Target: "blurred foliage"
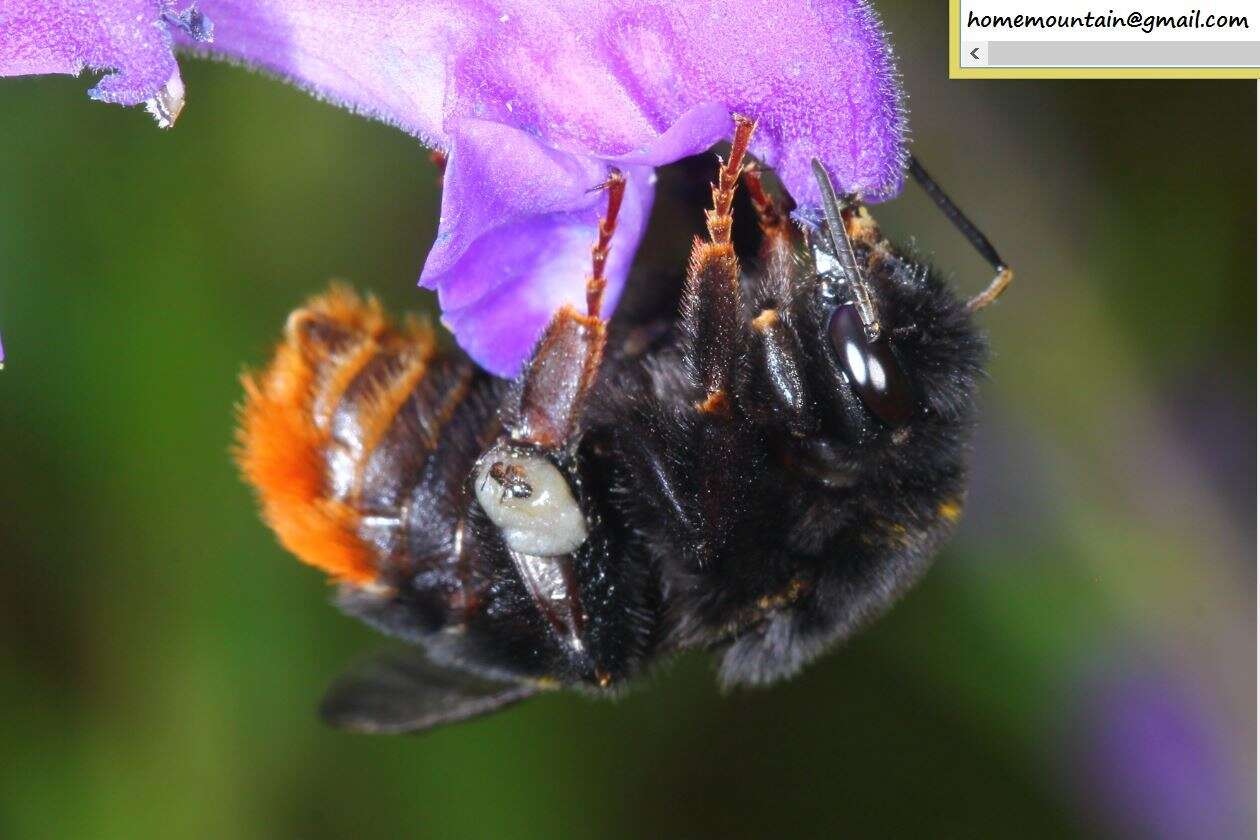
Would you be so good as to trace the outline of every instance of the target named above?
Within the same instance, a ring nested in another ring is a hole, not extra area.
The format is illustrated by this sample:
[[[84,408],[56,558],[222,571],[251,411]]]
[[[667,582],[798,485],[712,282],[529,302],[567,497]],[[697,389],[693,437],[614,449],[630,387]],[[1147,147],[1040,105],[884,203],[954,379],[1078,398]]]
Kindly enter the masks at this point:
[[[1018,269],[1010,295],[983,317],[995,347],[970,509],[962,532],[925,583],[878,625],[787,686],[721,697],[701,656],[667,667],[619,704],[551,696],[483,721],[418,738],[372,739],[325,730],[312,709],[328,678],[380,639],[329,608],[327,585],[274,544],[228,459],[240,369],[263,362],[289,309],[335,276],[376,291],[396,309],[433,306],[414,281],[435,230],[439,199],[427,153],[408,137],[231,66],[183,61],[190,103],[176,131],[158,132],[146,114],[89,102],[86,79],[0,79],[0,326],[10,358],[0,380],[0,728],[0,837],[256,837],[1023,836],[1142,834],[1157,807],[1130,814],[1095,781],[1093,685],[1150,670],[1189,687],[1226,780],[1211,825],[1231,832],[1253,821],[1255,780],[1255,85],[1246,82],[948,82],[942,5],[880,4],[903,64],[917,153]],[[980,287],[987,270],[916,189],[875,212],[891,237],[914,240],[966,290]]]

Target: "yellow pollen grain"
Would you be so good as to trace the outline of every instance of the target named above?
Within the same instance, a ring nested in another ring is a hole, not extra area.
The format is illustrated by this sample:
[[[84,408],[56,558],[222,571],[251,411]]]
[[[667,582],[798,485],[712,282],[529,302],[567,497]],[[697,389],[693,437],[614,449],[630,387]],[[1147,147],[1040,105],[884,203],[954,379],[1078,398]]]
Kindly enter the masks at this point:
[[[776,309],[768,308],[761,311],[751,322],[751,326],[758,332],[765,332],[776,324],[779,320],[779,315]]]
[[[957,522],[962,512],[962,505],[958,500],[954,499],[943,501],[938,508],[938,514],[950,524]]]
[[[706,399],[696,404],[697,410],[704,414],[714,416],[726,416],[730,411],[730,402],[724,390],[716,390],[708,394]]]

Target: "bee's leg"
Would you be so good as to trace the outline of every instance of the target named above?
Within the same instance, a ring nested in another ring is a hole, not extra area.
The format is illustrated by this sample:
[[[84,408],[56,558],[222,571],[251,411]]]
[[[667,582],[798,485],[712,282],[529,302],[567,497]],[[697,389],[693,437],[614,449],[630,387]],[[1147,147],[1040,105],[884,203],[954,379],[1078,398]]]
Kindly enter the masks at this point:
[[[742,179],[757,215],[762,237],[760,251],[761,270],[753,273],[745,289],[754,314],[768,308],[785,309],[789,304],[798,281],[796,250],[798,235],[788,216],[789,208],[765,190],[758,165],[750,163],[744,170]]]
[[[765,415],[768,422],[784,424],[792,435],[803,436],[813,430],[815,422],[809,403],[803,370],[804,355],[798,334],[792,323],[792,302],[799,279],[796,256],[796,234],[783,205],[765,191],[758,168],[751,164],[744,169],[743,180],[757,214],[762,234],[761,253],[762,269],[749,286],[752,344],[752,386],[755,392],[749,403]]]
[[[747,147],[755,126],[752,120],[738,116],[729,159],[720,166],[718,183],[712,187],[714,208],[704,211],[710,240],[695,239],[681,305],[681,325],[685,336],[684,349],[689,367],[697,378],[702,393],[695,405],[703,415],[729,417],[742,337],[746,330],[740,282],[740,268],[731,239],[732,218],[731,207]]]
[[[436,183],[440,190],[444,185],[444,179],[448,161],[448,157],[447,153],[440,150],[432,150],[429,155],[430,162],[434,165],[437,170],[437,176]]]
[[[676,509],[673,538],[680,552],[664,569],[670,587],[696,601],[686,609],[701,615],[700,626],[723,622],[730,590],[722,585],[727,576],[740,575],[741,565],[763,556],[753,545],[766,531],[755,526],[762,486],[767,474],[760,429],[744,420],[759,409],[748,397],[745,361],[752,338],[741,289],[740,267],[730,239],[732,201],[754,122],[738,117],[729,159],[720,165],[718,179],[713,188],[713,207],[705,212],[709,239],[695,241],[680,310],[681,366],[688,380],[675,409],[664,416],[677,419],[653,424],[660,428],[644,430],[660,439],[661,458],[640,468],[647,482],[659,481],[660,495]],[[679,630],[681,644],[694,644],[707,630],[692,638],[692,628]]]
[[[959,498],[948,498],[940,503],[935,515],[917,523],[882,522],[830,541],[822,556],[844,558],[842,562],[825,564],[816,578],[804,587],[793,584],[757,604],[764,611],[762,620],[739,633],[727,645],[720,662],[719,681],[725,689],[740,685],[767,685],[789,677],[833,645],[851,635],[887,610],[896,596],[925,573],[962,512]]]
[[[792,208],[784,205],[783,201],[767,192],[762,180],[760,166],[751,162],[743,170],[742,179],[757,215],[762,237],[760,256],[767,273],[788,277],[793,274],[794,252],[797,236],[788,214]]]
[[[526,616],[532,607],[547,629],[529,643],[544,662],[543,671],[561,681],[608,689],[634,666],[640,630],[634,623],[637,593],[646,586],[634,577],[637,569],[615,564],[615,545],[608,529],[596,527],[598,500],[581,492],[583,463],[576,456],[583,432],[582,418],[601,365],[607,339],[607,322],[601,317],[607,257],[626,186],[624,174],[614,169],[603,186],[607,196],[607,212],[600,222],[586,286],[586,311],[564,304],[551,319],[518,380],[506,394],[499,414],[505,432],[484,450],[472,470],[473,537],[478,538],[478,509],[493,532],[480,532],[489,545],[501,547],[496,571]]]
[[[597,241],[592,250],[592,271],[586,285],[586,313],[568,304],[557,311],[535,348],[518,385],[509,396],[505,420],[509,435],[514,442],[555,450],[568,447],[573,442],[584,400],[594,383],[603,355],[607,338],[607,323],[600,314],[606,281],[604,273],[612,237],[625,190],[625,176],[615,168],[603,186],[607,194],[607,213],[600,221]]]

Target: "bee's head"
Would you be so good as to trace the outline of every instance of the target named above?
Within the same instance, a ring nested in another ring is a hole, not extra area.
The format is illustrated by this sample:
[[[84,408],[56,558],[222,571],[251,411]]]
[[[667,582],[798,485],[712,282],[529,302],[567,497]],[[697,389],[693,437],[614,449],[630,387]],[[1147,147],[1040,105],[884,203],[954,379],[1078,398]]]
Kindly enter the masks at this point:
[[[811,391],[818,395],[824,433],[818,444],[841,473],[887,465],[889,457],[903,460],[961,444],[973,414],[974,393],[985,355],[985,345],[974,324],[969,308],[929,265],[897,251],[883,241],[862,209],[836,199],[827,175],[817,167],[824,198],[824,218],[809,238],[807,258],[813,282],[796,307],[810,364]]]

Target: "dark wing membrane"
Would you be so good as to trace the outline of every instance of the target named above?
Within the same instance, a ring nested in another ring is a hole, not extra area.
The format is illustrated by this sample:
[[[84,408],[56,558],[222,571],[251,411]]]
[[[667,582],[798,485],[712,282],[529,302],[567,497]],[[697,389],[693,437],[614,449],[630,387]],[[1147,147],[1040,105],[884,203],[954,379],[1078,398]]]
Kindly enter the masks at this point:
[[[523,683],[496,682],[435,663],[421,651],[413,649],[386,653],[357,665],[337,679],[330,687],[320,705],[320,716],[328,724],[338,728],[367,733],[392,734],[415,732],[484,715],[529,697],[539,690],[536,686]]]

